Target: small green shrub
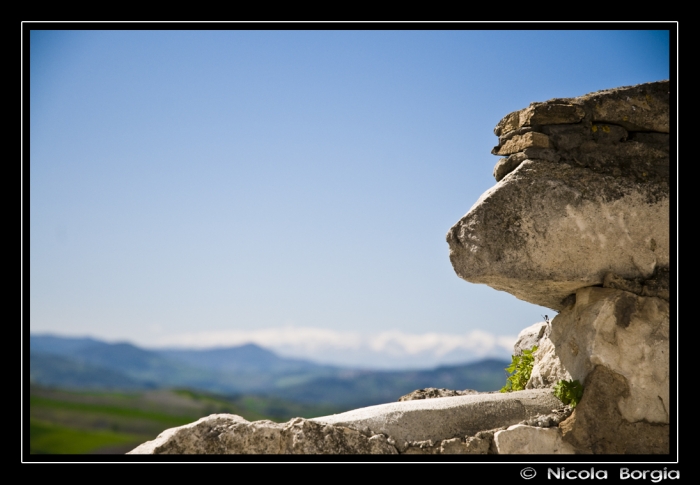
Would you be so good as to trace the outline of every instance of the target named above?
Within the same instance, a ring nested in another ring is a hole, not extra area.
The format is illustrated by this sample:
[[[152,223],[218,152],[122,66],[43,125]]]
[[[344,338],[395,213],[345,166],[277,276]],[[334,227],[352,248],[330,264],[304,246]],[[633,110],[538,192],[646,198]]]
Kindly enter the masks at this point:
[[[504,369],[511,375],[507,377],[507,381],[505,386],[499,391],[504,393],[514,391],[524,390],[527,383],[530,378],[534,362],[534,358],[533,353],[537,350],[538,346],[534,346],[531,350],[523,350],[523,356],[512,356],[512,364]]]
[[[566,405],[570,405],[573,409],[579,402],[583,393],[583,387],[578,380],[569,381],[561,380],[557,382],[554,388],[554,395]]]

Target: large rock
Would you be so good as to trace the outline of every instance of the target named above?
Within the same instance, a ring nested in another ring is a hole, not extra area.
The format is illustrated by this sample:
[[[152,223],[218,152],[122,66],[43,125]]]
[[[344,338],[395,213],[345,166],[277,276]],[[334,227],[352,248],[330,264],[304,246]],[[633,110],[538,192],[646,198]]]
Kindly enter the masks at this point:
[[[670,364],[669,357],[669,303],[662,298],[640,296],[620,289],[591,287],[578,290],[573,304],[552,320],[549,332],[540,341],[528,387],[533,388],[553,387],[559,380],[577,380],[584,385],[583,397],[571,416],[560,424],[564,441],[572,445],[578,453],[610,454],[615,453],[669,453]]]
[[[132,450],[130,454],[401,454],[483,454],[497,452],[492,446],[494,434],[510,425],[527,423],[542,426],[555,426],[568,415],[567,410],[549,389],[534,389],[510,393],[483,393],[452,397],[413,400],[368,407],[330,416],[308,419],[296,418],[286,423],[263,421],[249,422],[239,416],[228,414],[218,414],[209,416],[187,425],[166,430],[154,440],[147,442]]]
[[[655,184],[641,185],[625,177],[605,176],[588,169],[540,160],[525,160],[519,167],[481,197],[466,215],[448,232],[447,239],[450,249],[450,259],[457,275],[470,282],[486,284],[498,290],[506,291],[523,300],[557,310],[564,308],[563,300],[580,288],[602,284],[607,273],[612,272],[622,278],[646,280],[653,277],[658,268],[669,266],[669,194]]]
[[[610,405],[616,408],[619,415],[628,422],[669,423],[669,401],[670,395],[669,372],[669,302],[659,298],[638,296],[618,289],[593,287],[577,290],[575,304],[561,312],[551,323],[551,329],[548,338],[542,340],[537,352],[528,388],[550,387],[560,380],[578,380],[583,384],[593,370],[602,366],[624,383],[624,392],[616,390],[609,396]],[[584,395],[590,391],[586,388]]]
[[[381,435],[368,436],[358,431],[345,427],[328,425],[298,418],[282,424],[269,421],[249,422],[239,416],[230,414],[216,414],[201,419],[191,424],[166,430],[154,440],[144,443],[133,450],[128,454],[397,454],[396,448],[387,442],[386,436]]]
[[[391,403],[363,408],[335,415],[311,419],[312,421],[363,430],[370,434],[383,434],[398,442],[417,442],[431,440],[438,443],[442,440],[475,435],[481,431],[517,424],[538,415],[551,413],[553,409],[562,408],[562,403],[552,395],[551,389],[534,389],[508,393],[483,393],[470,395]]]
[[[453,267],[459,276],[470,282],[485,284],[530,302],[561,311],[566,305],[565,299],[579,288],[604,284],[606,275],[612,274],[617,281],[629,280],[641,285],[669,268],[669,83],[665,81],[597,92],[577,98],[553,99],[507,115],[495,128],[500,141],[492,153],[509,156],[496,163],[494,175],[499,183],[482,195],[466,215],[451,228],[447,235]],[[653,295],[664,297],[663,291]]]
[[[571,444],[578,453],[607,454],[667,454],[670,450],[670,424],[655,422],[648,422],[644,420],[631,422],[624,418],[617,403],[629,399],[630,393],[629,382],[621,375],[612,371],[603,365],[598,365],[590,372],[585,380],[583,397],[571,416],[560,424],[564,442]]]
[[[491,153],[502,156],[493,171],[498,185],[487,191],[447,234],[452,264],[457,274],[469,282],[486,284],[527,301],[560,311],[550,324],[536,324],[521,331],[513,353],[538,345],[528,388],[550,389],[561,380],[577,380],[584,385],[583,397],[571,415],[563,421],[554,415],[527,421],[495,433],[492,446],[499,453],[575,452],[580,453],[667,453],[669,449],[669,380],[670,216],[669,83],[664,81],[597,92],[577,98],[549,100],[505,116],[494,130],[500,141]],[[557,420],[560,429],[534,429],[533,424]]]

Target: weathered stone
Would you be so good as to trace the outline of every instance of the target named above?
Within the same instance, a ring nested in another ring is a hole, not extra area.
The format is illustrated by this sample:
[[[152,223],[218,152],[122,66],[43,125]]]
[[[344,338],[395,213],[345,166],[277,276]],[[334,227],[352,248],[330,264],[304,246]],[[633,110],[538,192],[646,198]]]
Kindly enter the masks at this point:
[[[512,137],[501,146],[494,147],[492,153],[496,155],[508,155],[522,151],[527,147],[547,148],[550,146],[548,136],[542,133],[534,132],[529,132],[522,135],[517,135]]]
[[[552,148],[562,155],[574,149],[584,146],[590,150],[596,150],[601,146],[607,149],[605,145],[609,145],[619,143],[627,139],[627,131],[618,125],[598,124],[579,124],[575,125],[555,125],[542,127],[542,132],[548,135]]]
[[[493,454],[498,453],[493,444],[493,437],[496,432],[507,429],[507,427],[501,427],[490,430],[482,431],[473,436],[467,436],[465,439],[455,438],[444,440],[436,443],[431,440],[410,442],[405,443],[403,447],[398,447],[400,454],[428,454],[432,455],[439,454]]]
[[[480,436],[478,437],[467,437],[464,442],[457,438],[449,440],[443,440],[441,443],[440,454],[488,454],[491,444],[492,436]]]
[[[627,380],[621,375],[611,370],[604,365],[598,365],[588,375],[585,381],[583,397],[571,416],[560,424],[564,441],[574,446],[578,453],[611,454],[669,454],[670,444],[670,425],[663,423],[654,423],[643,421],[630,422],[623,417],[617,404],[631,397]]]
[[[642,132],[631,132],[628,136],[628,140],[637,142],[664,152],[668,155],[670,147],[670,137],[668,133]]]
[[[483,431],[476,434],[475,436],[465,438],[465,444],[470,454],[496,454],[497,452],[493,441],[495,433],[508,428],[505,426],[489,430]]]
[[[575,450],[573,446],[563,441],[560,429],[556,427],[550,428],[535,427],[519,424],[510,427],[506,430],[495,433],[494,442],[497,450],[499,454],[574,454]]]
[[[561,157],[555,150],[551,149],[536,148],[532,147],[533,148],[527,148],[522,152],[527,159],[535,160],[539,159],[544,160],[555,163],[560,161]]]
[[[547,337],[541,339],[535,357],[535,363],[532,370],[530,378],[526,386],[528,388],[552,388],[559,380],[572,380],[570,375],[563,367],[557,355],[557,350],[548,335]]]
[[[513,171],[519,164],[527,158],[523,152],[519,152],[509,156],[505,158],[501,158],[497,163],[494,168],[493,174],[496,181],[499,181],[509,173]]]
[[[520,111],[517,111],[510,113],[500,120],[494,129],[494,134],[499,137],[508,133],[514,131],[518,129],[522,126],[520,122]]]
[[[523,135],[530,132],[537,131],[531,127],[522,127],[515,130],[509,132],[499,137],[499,146],[503,145],[507,141],[511,139],[517,135]]]
[[[467,437],[463,440],[459,438],[454,438],[436,443],[431,441],[411,442],[402,453],[411,454],[488,454],[492,445],[494,430],[490,433],[480,433],[476,436],[471,437]]]
[[[624,290],[642,296],[656,297],[664,299],[668,301],[670,297],[669,288],[669,273],[667,268],[659,268],[656,274],[650,278],[645,280],[639,279],[626,279],[618,276],[611,272],[607,273],[603,281],[603,287]],[[655,240],[650,240],[650,246],[655,246]]]
[[[539,415],[533,418],[517,423],[529,426],[540,427],[548,427],[557,426],[561,422],[570,416],[572,409],[569,405],[563,408],[552,410],[552,413],[544,415]]]
[[[575,124],[574,128],[558,127],[562,130],[552,130],[550,141],[553,147],[548,149],[531,147],[498,161],[494,169],[494,176],[498,182],[526,159],[565,163],[576,166],[589,169],[602,174],[629,178],[639,183],[669,184],[670,170],[668,144],[658,143],[658,138],[637,136],[626,141],[614,142],[615,138],[623,136],[620,132],[603,143],[592,134],[579,130],[579,126]],[[609,129],[610,134],[617,130]],[[606,133],[601,129],[597,133]]]
[[[554,150],[545,148],[529,147],[520,152],[515,153],[505,158],[501,158],[495,165],[493,174],[496,181],[500,181],[507,175],[517,168],[522,162],[528,159],[533,160],[539,159],[557,163],[562,157]]]
[[[442,440],[440,447],[440,454],[467,454],[467,445],[458,438],[454,438],[449,440]]]
[[[441,450],[441,442],[435,443],[431,440],[422,441],[410,442],[402,454],[428,454],[430,455],[439,454]]]
[[[572,125],[545,126],[541,129],[548,135],[552,149],[559,156],[558,160],[546,158],[550,161],[559,161],[590,169],[598,173],[629,178],[639,183],[669,184],[669,155],[668,134],[636,134],[628,140],[628,133],[623,127],[610,124],[581,124]],[[545,158],[526,151],[525,155],[530,159]]]
[[[398,443],[405,442],[431,441],[435,443],[458,437],[472,436],[481,431],[516,424],[525,419],[548,413],[553,409],[562,407],[562,403],[556,398],[549,389],[535,389],[508,393],[499,392],[392,403],[373,406],[324,417],[314,418],[311,421],[357,429],[369,429],[372,434],[384,434]]]
[[[630,131],[639,131],[669,133],[669,80],[598,91],[576,98],[560,98],[542,102],[533,103],[527,108],[508,114],[496,125],[494,132],[498,137],[523,127],[554,124],[572,124],[584,121],[617,124]]]
[[[593,122],[604,122],[616,124],[623,126],[629,131],[651,131],[669,133],[669,81],[662,81],[649,83],[600,91],[586,95],[576,99],[590,115]]]
[[[300,418],[296,418],[283,424],[266,421],[249,422],[237,415],[225,414],[217,414],[206,417],[187,425],[166,430],[154,440],[147,442],[132,450],[129,454],[396,454],[398,450],[387,441],[386,436],[379,435],[366,436],[359,431],[340,426],[325,425]]]
[[[542,338],[549,333],[549,324],[546,322],[538,322],[524,329],[520,332],[514,345],[514,355],[518,356],[522,355],[522,350],[530,350],[535,346],[539,346]]]
[[[585,113],[582,107],[570,104],[556,104],[544,102],[546,103],[533,103],[527,108],[510,114],[503,118],[497,125],[494,131],[497,136],[505,135],[522,127],[550,124],[577,123],[584,117]]]
[[[581,106],[566,104],[558,104],[543,102],[545,103],[532,103],[530,107],[523,111],[520,116],[520,121],[523,126],[529,126],[578,123],[584,118],[585,112]]]
[[[517,355],[537,344],[537,350],[528,388],[551,389],[559,380],[577,380],[584,385],[583,397],[569,417],[561,409],[531,417],[494,435],[489,453],[667,453],[669,449],[669,270],[670,264],[669,217],[670,209],[669,82],[665,81],[596,92],[576,98],[550,100],[507,115],[494,129],[500,143],[491,153],[510,156],[498,162],[493,173],[499,183],[481,196],[467,214],[447,233],[451,261],[457,274],[468,281],[487,284],[521,299],[560,311],[550,325],[536,324],[522,331],[514,350]],[[451,441],[443,447],[459,451],[462,442]]]
[[[542,159],[572,164],[609,175],[630,177],[640,183],[669,183],[669,147],[668,138],[669,112],[668,81],[601,91],[576,98],[555,99],[542,103],[533,103],[527,108],[507,115],[497,126],[495,131],[499,136],[499,144],[491,152],[497,155],[506,155],[525,151],[526,159]],[[499,161],[496,168],[499,180],[516,168],[516,159],[508,161]],[[547,135],[547,146],[552,150],[543,150],[545,138],[541,134]],[[531,152],[539,147],[540,151],[547,152],[538,155]],[[569,118],[564,112],[572,114]]]
[[[668,154],[636,142],[632,141],[611,146],[606,149],[590,149],[583,147],[562,155],[562,162],[589,169],[598,173],[618,177],[626,177],[639,184],[658,184],[658,192],[669,193],[669,159]]]
[[[610,396],[611,403],[618,409],[618,414],[628,422],[669,423],[668,413],[670,396],[669,373],[669,302],[658,298],[636,296],[628,292],[614,289],[590,287],[578,290],[576,294],[576,305],[563,311],[552,320],[549,338],[535,354],[535,359],[528,388],[550,387],[560,379],[585,381],[589,373],[597,367],[604,367],[625,381],[625,396],[616,394]],[[590,391],[585,388],[584,396]]]
[[[457,275],[470,282],[485,284],[502,291],[506,291],[523,300],[557,310],[564,308],[562,301],[579,288],[603,284],[604,275],[611,271],[624,278],[650,278],[658,267],[669,267],[669,220],[670,208],[667,188],[654,184],[638,184],[628,178],[606,176],[587,169],[537,160],[526,160],[496,186],[484,193],[471,209],[447,234],[451,261]]]
[[[423,399],[428,399],[444,397],[449,397],[466,395],[479,394],[479,392],[475,390],[450,390],[443,388],[426,388],[414,391],[399,398],[399,402]]]

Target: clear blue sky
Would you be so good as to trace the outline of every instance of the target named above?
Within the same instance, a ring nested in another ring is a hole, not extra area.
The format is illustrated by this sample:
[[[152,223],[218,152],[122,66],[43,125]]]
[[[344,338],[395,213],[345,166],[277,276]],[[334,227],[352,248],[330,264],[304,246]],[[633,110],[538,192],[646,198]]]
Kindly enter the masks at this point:
[[[28,171],[30,191],[30,331],[128,341],[147,347],[232,345],[251,340],[288,354],[352,365],[399,367],[474,360],[485,355],[507,355],[514,335],[553,311],[523,302],[508,294],[460,280],[451,268],[445,234],[493,184],[495,125],[504,115],[538,101],[669,78],[669,34],[659,31],[32,31],[30,43],[30,163]]]

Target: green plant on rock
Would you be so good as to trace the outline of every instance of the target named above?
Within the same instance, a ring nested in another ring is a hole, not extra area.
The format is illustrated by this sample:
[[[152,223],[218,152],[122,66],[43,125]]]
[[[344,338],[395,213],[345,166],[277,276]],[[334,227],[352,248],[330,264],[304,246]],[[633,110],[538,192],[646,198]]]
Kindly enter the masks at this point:
[[[524,390],[527,383],[530,378],[534,362],[534,358],[533,353],[537,350],[538,346],[535,346],[528,350],[523,350],[521,356],[512,355],[512,364],[504,369],[510,374],[507,378],[506,385],[499,391],[504,393],[514,391]]]
[[[570,405],[573,409],[579,402],[583,393],[583,387],[578,380],[569,381],[561,380],[557,382],[554,388],[554,395],[566,405]]]

